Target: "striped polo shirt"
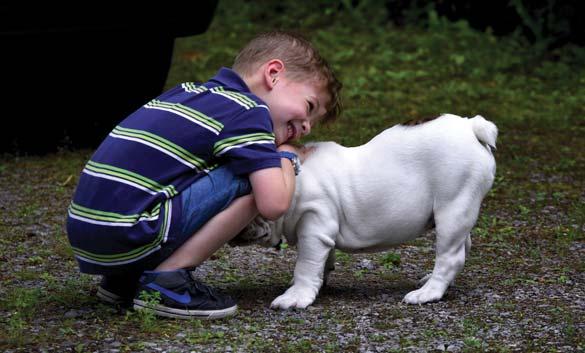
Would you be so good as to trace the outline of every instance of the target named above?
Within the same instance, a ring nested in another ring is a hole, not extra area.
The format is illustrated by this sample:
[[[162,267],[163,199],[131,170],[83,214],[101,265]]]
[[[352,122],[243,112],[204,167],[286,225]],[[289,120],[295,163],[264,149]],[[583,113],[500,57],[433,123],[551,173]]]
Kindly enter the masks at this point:
[[[232,69],[222,68],[215,77],[201,85],[190,83],[180,84],[147,103],[116,126],[97,149],[82,171],[74,196],[68,210],[67,232],[75,256],[83,273],[109,273],[113,267],[126,265],[144,259],[158,250],[180,225],[182,211],[180,193],[206,173],[220,165],[225,165],[237,175],[246,175],[257,170],[282,166],[276,148],[271,117],[267,105],[251,92],[242,79]]]

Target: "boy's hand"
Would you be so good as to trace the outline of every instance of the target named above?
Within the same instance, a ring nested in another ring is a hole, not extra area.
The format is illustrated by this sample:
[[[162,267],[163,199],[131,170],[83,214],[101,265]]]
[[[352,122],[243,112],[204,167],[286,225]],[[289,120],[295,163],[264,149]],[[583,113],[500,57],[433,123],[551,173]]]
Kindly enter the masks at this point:
[[[299,144],[292,145],[290,144],[283,144],[279,146],[278,146],[277,150],[280,151],[286,151],[295,153],[299,158],[302,164],[306,160],[311,153],[315,150],[314,146],[307,147],[303,145]]]

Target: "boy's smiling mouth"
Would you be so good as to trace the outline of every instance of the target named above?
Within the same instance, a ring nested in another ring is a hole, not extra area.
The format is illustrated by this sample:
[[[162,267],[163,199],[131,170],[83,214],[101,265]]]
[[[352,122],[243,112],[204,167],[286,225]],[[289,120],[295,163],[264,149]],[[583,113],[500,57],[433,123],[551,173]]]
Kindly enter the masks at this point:
[[[296,129],[294,125],[290,122],[288,122],[287,125],[287,137],[286,141],[290,141],[295,139],[294,138],[296,137]]]

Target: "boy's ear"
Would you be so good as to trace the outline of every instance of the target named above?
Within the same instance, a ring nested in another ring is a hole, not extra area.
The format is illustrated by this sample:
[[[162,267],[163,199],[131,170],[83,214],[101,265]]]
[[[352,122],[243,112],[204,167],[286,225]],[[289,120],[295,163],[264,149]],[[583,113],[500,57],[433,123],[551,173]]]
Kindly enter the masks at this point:
[[[276,85],[278,81],[280,76],[284,73],[285,69],[284,63],[278,59],[271,59],[265,66],[264,75],[264,79],[265,83],[270,90]]]

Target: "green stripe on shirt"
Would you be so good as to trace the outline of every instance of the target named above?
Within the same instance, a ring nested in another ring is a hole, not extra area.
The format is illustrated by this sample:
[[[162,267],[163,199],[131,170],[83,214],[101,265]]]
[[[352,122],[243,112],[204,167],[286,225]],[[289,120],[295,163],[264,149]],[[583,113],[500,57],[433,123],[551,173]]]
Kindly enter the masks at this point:
[[[130,129],[117,126],[111,133],[114,137],[118,136],[122,136],[136,139],[143,143],[150,145],[155,145],[157,149],[161,150],[178,160],[186,162],[186,164],[190,164],[197,168],[202,170],[206,168],[206,164],[204,160],[194,155],[180,146],[175,144],[174,143],[159,136],[143,130]]]
[[[173,185],[164,186],[155,181],[140,175],[124,169],[109,165],[95,162],[90,160],[84,168],[92,172],[104,175],[115,177],[143,187],[155,193],[163,192],[167,194],[171,197],[177,195],[177,191]]]
[[[214,151],[213,151],[215,155],[220,155],[226,152],[231,149],[243,147],[252,144],[260,144],[275,143],[275,137],[273,133],[254,133],[251,134],[236,136],[220,140],[214,144]]]
[[[72,247],[74,254],[93,261],[99,264],[107,265],[116,262],[132,260],[137,258],[150,251],[160,245],[168,231],[168,228],[170,224],[170,200],[167,200],[165,204],[165,210],[163,223],[159,232],[154,240],[150,243],[143,246],[124,253],[114,254],[98,254],[83,250],[79,248]]]
[[[174,103],[164,102],[157,100],[152,100],[144,106],[146,108],[163,109],[188,118],[189,119],[200,124],[217,133],[221,132],[224,126],[223,124],[204,114],[196,110],[186,106],[179,103]]]
[[[82,218],[100,222],[130,224],[134,224],[143,219],[157,219],[160,212],[160,204],[155,207],[151,212],[144,212],[140,214],[125,215],[117,213],[92,209],[71,202],[69,210],[72,214]]]
[[[182,83],[181,86],[186,92],[195,93],[200,93],[204,92],[208,90],[208,88],[202,85],[197,85],[192,82],[184,82],[186,83]]]

